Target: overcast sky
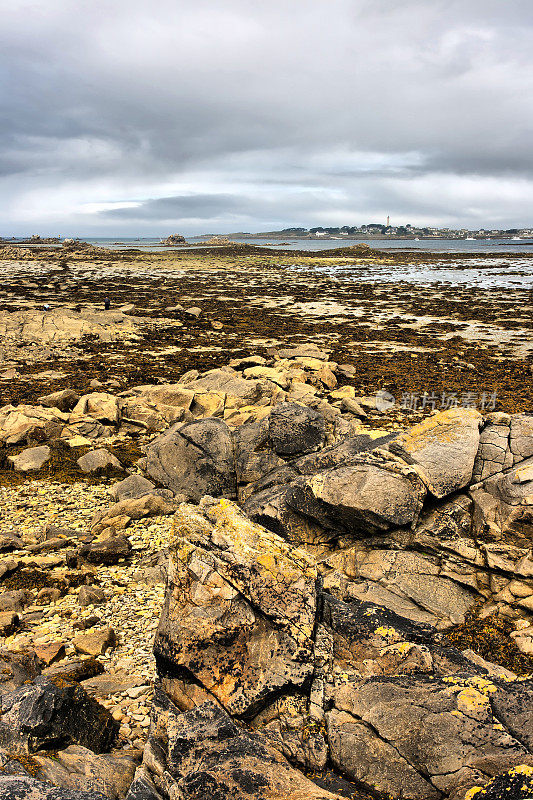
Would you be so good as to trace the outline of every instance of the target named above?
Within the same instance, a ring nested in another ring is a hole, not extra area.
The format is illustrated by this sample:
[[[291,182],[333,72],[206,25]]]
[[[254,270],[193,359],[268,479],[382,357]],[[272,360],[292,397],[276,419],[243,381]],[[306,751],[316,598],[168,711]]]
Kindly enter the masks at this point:
[[[390,218],[392,223],[504,227],[533,225],[533,0],[265,0],[2,0],[0,30],[0,234],[131,235],[269,230],[279,227],[356,224]]]

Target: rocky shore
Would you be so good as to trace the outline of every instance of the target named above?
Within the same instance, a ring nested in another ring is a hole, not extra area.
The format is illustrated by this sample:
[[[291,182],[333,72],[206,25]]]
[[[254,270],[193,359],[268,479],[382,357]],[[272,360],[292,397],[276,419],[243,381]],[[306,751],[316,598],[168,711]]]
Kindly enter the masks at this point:
[[[283,266],[257,248],[158,255],[158,271],[147,256],[106,251],[25,254],[4,247],[4,284],[0,378],[0,660],[0,798],[154,800],[332,800],[360,798],[524,800],[533,794],[533,424],[527,315],[520,312],[520,290],[481,295],[421,289],[416,298],[406,286],[384,287],[321,274],[301,256]],[[391,256],[343,256],[346,269],[368,269]],[[448,396],[447,407],[426,401],[430,390]],[[401,404],[401,394],[424,396],[426,403]],[[336,318],[327,304],[341,300],[347,312]],[[488,401],[460,403],[466,391]],[[114,306],[106,312],[101,301],[109,295]],[[407,320],[417,304],[418,323]]]

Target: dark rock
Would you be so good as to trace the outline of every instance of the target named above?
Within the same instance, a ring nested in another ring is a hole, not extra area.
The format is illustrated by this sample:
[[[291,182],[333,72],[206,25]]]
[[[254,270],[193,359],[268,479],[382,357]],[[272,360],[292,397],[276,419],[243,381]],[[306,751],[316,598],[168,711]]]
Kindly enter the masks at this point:
[[[273,450],[280,456],[291,456],[307,454],[319,448],[325,443],[326,427],[324,417],[318,412],[310,408],[293,403],[280,403],[273,408],[270,414],[268,423],[269,439]]]
[[[40,674],[40,669],[38,660],[34,651],[20,652],[12,652],[4,650],[0,650],[0,693],[12,691],[25,683],[34,679]]]
[[[151,478],[178,494],[179,493],[196,502],[204,495],[236,497],[236,483],[233,444],[230,430],[224,421],[217,418],[207,418],[202,420],[182,425],[178,423],[163,434],[155,439],[146,447],[147,463],[146,471]]]
[[[91,563],[100,564],[115,564],[121,559],[126,557],[129,553],[131,549],[131,544],[126,536],[119,534],[110,536],[102,540],[98,540],[82,545],[77,552],[79,557]]]
[[[0,612],[0,636],[9,636],[15,632],[20,624],[20,619],[17,613],[10,611]]]
[[[90,791],[77,791],[69,789],[66,790],[37,780],[33,778],[24,776],[12,776],[0,775],[0,800],[36,800],[108,800],[101,793]]]
[[[80,744],[98,753],[108,750],[114,740],[118,730],[118,725],[107,710],[90,697],[77,682],[56,677],[40,676],[31,683],[2,696],[2,715],[0,719],[0,746],[19,753],[33,753],[41,749],[50,749],[67,744]]]
[[[81,607],[83,608],[89,605],[94,605],[103,603],[107,600],[101,587],[82,585],[78,593],[78,601]]]
[[[7,591],[0,594],[0,611],[23,611],[25,607],[33,602],[34,596],[29,590],[25,589],[19,589],[21,590]]]

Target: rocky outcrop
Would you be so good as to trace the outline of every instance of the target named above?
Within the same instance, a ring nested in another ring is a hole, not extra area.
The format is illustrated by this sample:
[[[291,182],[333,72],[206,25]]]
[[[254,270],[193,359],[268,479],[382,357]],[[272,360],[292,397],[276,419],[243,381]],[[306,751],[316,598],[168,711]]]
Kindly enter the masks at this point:
[[[196,798],[207,792],[220,797],[259,798],[267,789],[272,797],[324,798],[340,796],[305,779],[301,773],[336,775],[376,794],[410,799],[453,797],[488,781],[492,775],[533,762],[532,680],[516,680],[512,674],[453,649],[434,627],[409,620],[377,604],[356,600],[346,602],[321,588],[317,563],[310,554],[248,520],[231,501],[203,498],[199,508],[182,505],[175,518],[166,597],[155,645],[160,683],[152,711],[151,731],[139,776],[162,797]],[[392,570],[401,575],[406,566],[398,564]],[[285,794],[281,795],[279,780],[284,780]]]

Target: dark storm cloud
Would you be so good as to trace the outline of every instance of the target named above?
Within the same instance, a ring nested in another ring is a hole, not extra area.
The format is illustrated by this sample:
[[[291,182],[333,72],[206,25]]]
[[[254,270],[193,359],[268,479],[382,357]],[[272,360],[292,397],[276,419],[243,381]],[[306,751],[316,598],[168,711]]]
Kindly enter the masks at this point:
[[[77,0],[5,0],[0,38],[0,204],[4,232],[60,229],[64,232],[165,231],[168,219],[194,230],[270,228],[276,225],[362,222],[389,213],[398,221],[479,224],[531,224],[528,214],[533,201],[533,168],[530,154],[533,125],[533,7],[529,0],[298,0],[288,3],[275,0],[260,5],[248,0],[151,0],[97,0],[82,4]]]

